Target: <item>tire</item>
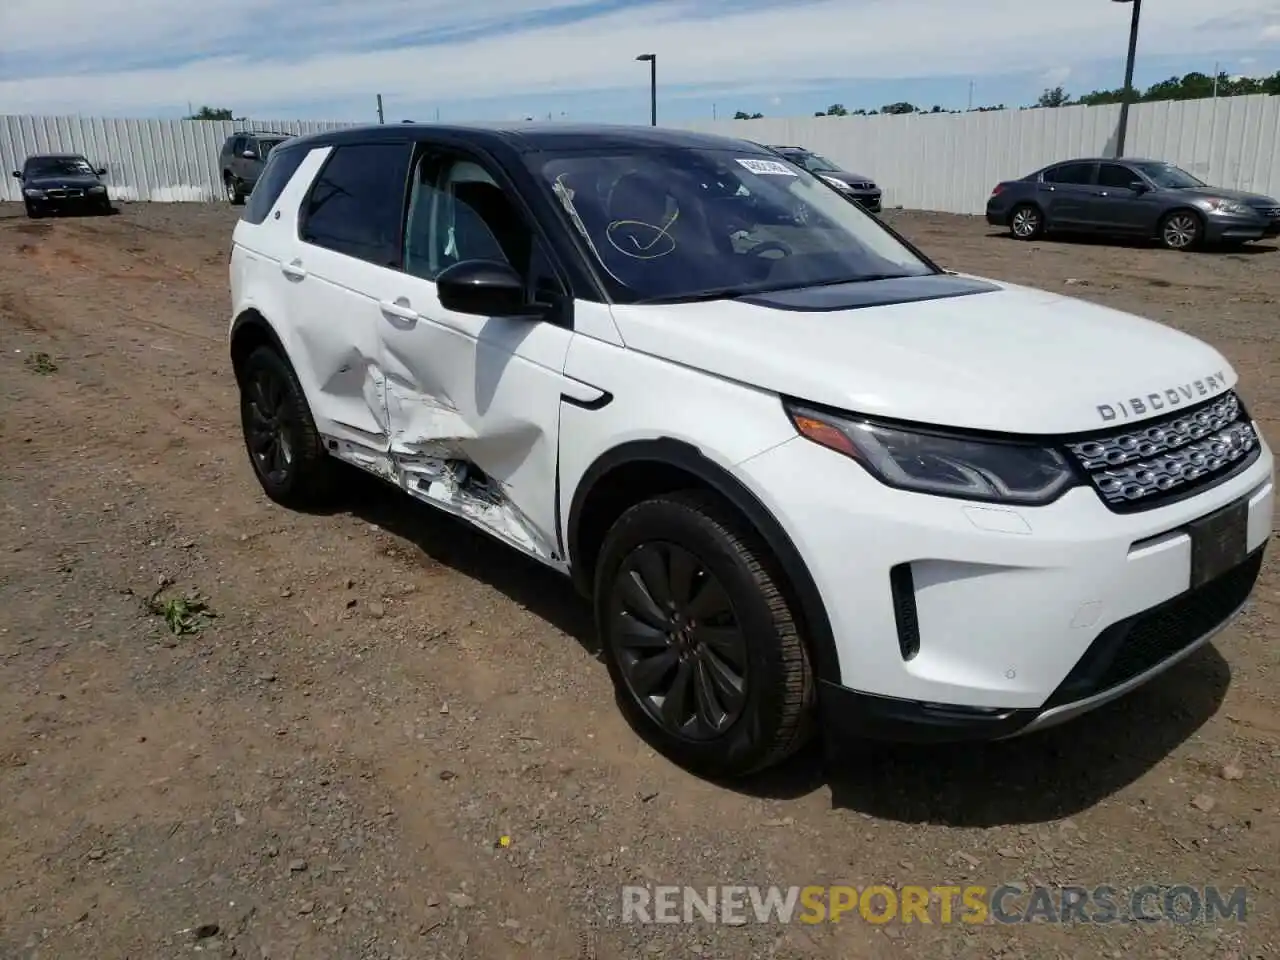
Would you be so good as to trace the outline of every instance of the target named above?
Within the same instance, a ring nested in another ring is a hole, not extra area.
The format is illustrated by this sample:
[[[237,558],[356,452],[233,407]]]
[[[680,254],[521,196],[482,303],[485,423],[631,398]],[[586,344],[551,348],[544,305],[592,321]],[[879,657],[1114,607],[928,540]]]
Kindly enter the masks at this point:
[[[774,560],[755,535],[719,498],[697,490],[648,499],[626,510],[608,532],[598,559],[594,596],[595,614],[603,655],[625,716],[639,733],[669,759],[695,774],[729,779],[742,777],[781,762],[804,745],[811,735],[815,681],[806,648],[784,594]],[[668,609],[660,621],[645,596],[663,601],[682,591],[688,599],[682,633],[671,627],[679,618]],[[653,699],[658,690],[672,690],[681,676],[686,677],[684,708],[670,711],[684,723],[662,720],[662,708],[682,702],[664,695],[661,705]],[[716,693],[699,721],[697,687],[702,680]],[[656,630],[634,614],[648,605],[648,622],[663,625]]]
[[[226,198],[231,205],[244,205],[244,195],[242,192],[240,182],[229,172],[224,175],[224,180],[225,194]]]
[[[24,201],[26,216],[30,219],[39,219],[45,214],[35,205],[28,201]]]
[[[317,431],[302,388],[293,369],[272,346],[260,346],[250,354],[239,372],[241,423],[247,452],[256,477],[268,497],[275,502],[290,508],[317,506],[328,500],[333,490],[334,461],[327,454]]]
[[[1018,240],[1031,241],[1040,238],[1044,232],[1044,214],[1037,205],[1029,203],[1023,203],[1014,207],[1010,214],[1009,224],[1012,235]]]
[[[1198,248],[1203,240],[1203,222],[1196,212],[1186,209],[1170,211],[1161,221],[1159,237],[1162,244],[1169,249],[1179,251],[1186,251]]]

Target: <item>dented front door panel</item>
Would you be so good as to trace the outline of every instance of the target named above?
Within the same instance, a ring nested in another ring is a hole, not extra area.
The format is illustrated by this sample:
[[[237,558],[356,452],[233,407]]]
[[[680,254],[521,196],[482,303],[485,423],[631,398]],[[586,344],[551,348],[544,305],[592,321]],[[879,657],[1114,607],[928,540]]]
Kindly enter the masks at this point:
[[[561,393],[582,391],[566,382],[562,372],[572,333],[565,328],[537,320],[472,317],[443,309],[430,282],[403,274],[404,291],[396,300],[396,315],[383,315],[381,346],[392,463],[406,491],[444,509],[466,517],[508,543],[544,561],[559,563],[555,518],[555,477]]]

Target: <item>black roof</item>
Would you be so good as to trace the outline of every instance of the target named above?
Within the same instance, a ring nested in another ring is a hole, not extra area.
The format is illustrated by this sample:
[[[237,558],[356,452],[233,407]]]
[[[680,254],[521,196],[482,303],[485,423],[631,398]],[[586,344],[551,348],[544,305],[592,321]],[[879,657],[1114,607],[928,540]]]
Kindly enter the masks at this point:
[[[85,154],[74,152],[54,152],[46,152],[31,154],[26,157],[26,162],[39,159],[85,159]]]
[[[408,122],[385,125],[374,124],[321,132],[294,138],[289,149],[339,145],[354,142],[375,142],[379,140],[427,139],[438,136],[469,142],[480,148],[500,145],[518,152],[567,151],[586,149],[626,149],[671,148],[731,150],[749,155],[765,155],[768,149],[751,141],[685,130],[649,126],[602,124],[576,124],[554,122],[542,122],[445,124]]]
[[[1100,163],[1104,162],[1135,163],[1153,163],[1164,164],[1169,162],[1141,157],[1126,156],[1124,157],[1085,157],[1056,161],[1047,165],[1044,169],[1069,163]]]

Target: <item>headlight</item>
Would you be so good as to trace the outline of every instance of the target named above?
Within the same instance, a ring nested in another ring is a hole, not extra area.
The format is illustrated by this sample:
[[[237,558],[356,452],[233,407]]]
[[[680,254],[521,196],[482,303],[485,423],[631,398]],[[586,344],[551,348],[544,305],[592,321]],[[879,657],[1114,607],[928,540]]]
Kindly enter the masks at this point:
[[[105,193],[107,188],[103,185],[99,184],[100,185],[94,185],[89,187],[87,192],[95,194]]]
[[[843,192],[851,192],[852,190],[850,185],[834,177],[823,177],[824,180],[837,189]]]
[[[1255,212],[1252,208],[1244,204],[1235,201],[1223,199],[1216,199],[1208,201],[1208,206],[1211,212],[1232,215],[1249,215]]]
[[[792,402],[785,407],[799,433],[806,438],[852,458],[883,483],[896,488],[974,500],[1033,505],[1050,503],[1078,481],[1064,455],[1045,446],[963,437],[886,425],[815,410]]]
[[[24,188],[23,192],[25,197],[36,199],[45,197],[45,191],[37,188]]]

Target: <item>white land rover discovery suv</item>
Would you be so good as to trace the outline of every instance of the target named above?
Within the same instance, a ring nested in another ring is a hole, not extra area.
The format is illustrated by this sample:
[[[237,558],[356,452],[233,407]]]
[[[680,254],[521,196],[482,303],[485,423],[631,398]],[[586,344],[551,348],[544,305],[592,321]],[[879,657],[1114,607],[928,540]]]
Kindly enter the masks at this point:
[[[817,177],[749,142],[647,127],[399,125],[329,131],[276,147],[233,235],[230,344],[248,453],[267,496],[288,505],[333,494],[339,460],[363,469],[569,576],[592,601],[605,659],[632,723],[672,759],[707,775],[738,776],[780,761],[818,727],[829,733],[900,740],[999,739],[1054,724],[1126,693],[1188,655],[1238,613],[1258,578],[1274,507],[1273,457],[1235,388],[1238,376],[1215,349],[1160,324],[1074,299],[947,272]]]

